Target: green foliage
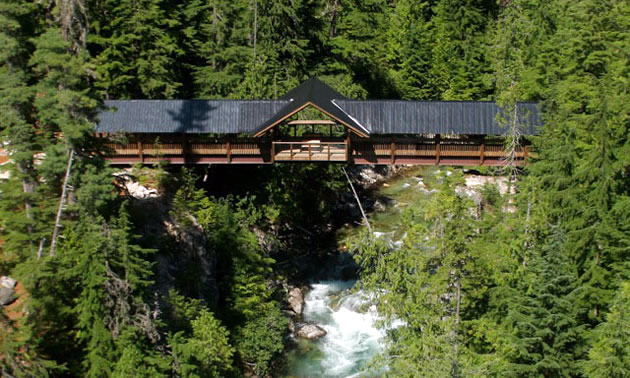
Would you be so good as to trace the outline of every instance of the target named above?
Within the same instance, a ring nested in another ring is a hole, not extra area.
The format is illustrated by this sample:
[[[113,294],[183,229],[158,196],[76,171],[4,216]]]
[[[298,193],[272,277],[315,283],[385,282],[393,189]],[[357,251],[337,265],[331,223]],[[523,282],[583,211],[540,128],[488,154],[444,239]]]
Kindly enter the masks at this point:
[[[396,356],[385,360],[392,375],[414,376],[414,372],[421,371],[428,376],[452,376],[481,374],[473,369],[470,362],[475,353],[465,346],[467,323],[479,316],[475,303],[483,300],[487,278],[480,252],[475,246],[475,239],[480,238],[474,231],[476,223],[471,211],[472,201],[463,195],[455,193],[455,186],[462,183],[462,176],[456,172],[448,171],[439,177],[438,192],[425,203],[412,204],[403,215],[403,224],[407,233],[402,247],[392,249],[374,239],[358,248],[357,258],[364,269],[362,278],[365,285],[376,292],[379,297],[376,302],[389,323],[399,320],[404,324],[391,331],[392,342],[388,346],[385,356]]]
[[[630,348],[629,344],[630,336],[630,285],[624,282],[617,293],[605,321],[596,328],[595,335],[595,339],[589,353],[589,358],[585,363],[585,372],[588,377],[625,377],[630,375]]]
[[[214,377],[221,376],[230,371],[233,350],[229,343],[228,332],[214,316],[206,308],[201,308],[195,318],[190,321],[190,335],[183,331],[177,332],[168,339],[173,350],[174,372],[180,376],[193,377]]]
[[[176,94],[180,85],[173,73],[178,56],[182,53],[169,29],[178,25],[178,20],[167,16],[166,2],[162,0],[136,0],[114,1],[110,0],[102,2],[93,1],[89,6],[91,23],[91,27],[94,32],[89,35],[88,43],[95,57],[96,71],[99,76],[96,84],[106,98],[169,98]]]
[[[257,237],[248,227],[257,224],[261,218],[261,214],[247,198],[237,201],[231,198],[223,199],[208,198],[203,191],[195,188],[196,178],[190,171],[183,169],[181,177],[181,186],[173,198],[172,213],[181,222],[197,222],[204,231],[209,243],[208,248],[216,252],[218,257],[218,282],[222,300],[219,306],[218,315],[232,331],[230,342],[238,359],[252,366],[255,371],[264,374],[269,368],[271,361],[284,349],[283,339],[287,329],[287,321],[280,311],[278,305],[272,297],[273,293],[269,283],[273,275],[271,268],[274,260],[265,255],[260,246]],[[186,327],[180,321],[202,312],[201,302],[183,300],[175,296],[172,315],[178,330]],[[174,342],[181,344],[181,335],[175,335]]]
[[[563,243],[562,236],[554,232],[547,244],[540,250],[535,250],[521,280],[507,298],[504,291],[496,299],[504,304],[507,313],[499,322],[500,330],[498,344],[498,351],[504,362],[495,367],[497,372],[511,371],[519,375],[569,376],[576,370],[583,351],[580,347],[584,326],[579,324],[577,320],[579,308],[576,304],[575,298],[577,293],[575,268],[570,262],[562,248]]]
[[[288,320],[281,312],[277,304],[269,303],[259,309],[257,314],[248,316],[251,319],[235,329],[234,340],[235,349],[237,350],[242,360],[248,363],[253,364],[255,373],[259,375],[264,375],[269,372],[270,364],[275,357],[284,349],[283,339],[287,329],[288,324]]]
[[[24,319],[12,324],[4,316],[0,342],[3,372],[17,376],[57,374],[80,376],[238,375],[233,366],[250,366],[263,376],[281,350],[286,323],[273,296],[273,260],[262,249],[252,227],[288,228],[335,221],[335,204],[346,185],[338,166],[279,165],[255,178],[264,184],[255,196],[210,198],[196,188],[196,177],[184,169],[170,210],[178,225],[203,229],[210,251],[217,253],[218,307],[173,293],[163,319],[152,319],[153,251],[141,247],[126,204],[119,203],[108,166],[98,158],[99,147],[90,136],[102,95],[108,98],[277,98],[308,76],[319,76],[346,96],[357,98],[496,100],[509,112],[502,120],[513,136],[518,122],[509,116],[519,100],[541,101],[545,126],[540,137],[533,138],[535,153],[516,186],[516,195],[500,196],[495,187],[485,187],[477,204],[454,190],[462,181],[457,173],[440,178],[439,192],[427,202],[412,204],[404,214],[405,244],[398,250],[370,237],[359,247],[364,284],[378,293],[386,322],[402,319],[405,325],[393,330],[386,355],[391,375],[463,376],[505,375],[592,376],[627,376],[627,289],[630,225],[629,145],[630,4],[620,0],[535,1],[403,0],[216,1],[130,0],[37,2],[0,0],[0,142],[10,154],[10,178],[0,183],[1,269],[19,278],[28,293]],[[71,175],[71,198],[65,212],[57,256],[46,257],[70,149],[77,155]],[[87,46],[74,34],[89,28]],[[162,182],[166,174],[140,178]],[[167,341],[160,338],[160,326],[170,333]]]

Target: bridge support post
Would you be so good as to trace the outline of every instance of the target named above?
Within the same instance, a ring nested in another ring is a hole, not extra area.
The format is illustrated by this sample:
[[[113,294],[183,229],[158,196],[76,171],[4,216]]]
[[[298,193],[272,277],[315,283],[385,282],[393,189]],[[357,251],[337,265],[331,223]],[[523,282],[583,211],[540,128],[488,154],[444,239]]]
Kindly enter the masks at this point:
[[[271,144],[271,157],[270,159],[271,163],[275,163],[275,145],[272,139]]]
[[[396,148],[395,143],[393,137],[391,142],[390,149],[390,164],[393,165],[394,165],[395,161],[395,156]]]
[[[141,163],[144,163],[143,148],[142,142],[141,139],[138,139],[137,144],[139,158]]]
[[[435,165],[439,165],[440,161],[441,149],[441,138],[440,134],[436,134],[435,139],[436,146],[436,150]]]
[[[345,157],[347,162],[350,162],[351,152],[351,134],[349,130],[347,135],[346,142],[346,155]]]

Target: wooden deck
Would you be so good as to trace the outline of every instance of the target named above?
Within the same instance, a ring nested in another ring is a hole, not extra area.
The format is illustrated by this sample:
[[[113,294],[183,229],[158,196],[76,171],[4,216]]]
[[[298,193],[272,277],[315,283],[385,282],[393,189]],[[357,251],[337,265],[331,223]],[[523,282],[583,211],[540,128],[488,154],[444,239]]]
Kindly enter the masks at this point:
[[[504,148],[499,140],[472,139],[463,137],[442,138],[438,136],[433,138],[358,138],[350,140],[311,140],[272,141],[268,139],[238,139],[207,141],[178,140],[161,143],[147,142],[140,140],[124,144],[106,143],[109,153],[108,159],[112,164],[125,165],[139,163],[150,164],[165,160],[172,164],[269,164],[277,162],[347,162],[357,164],[375,164],[379,165],[398,164],[425,165],[490,166],[500,166],[506,164]],[[517,164],[523,163],[529,154],[528,147],[523,147],[516,155]]]

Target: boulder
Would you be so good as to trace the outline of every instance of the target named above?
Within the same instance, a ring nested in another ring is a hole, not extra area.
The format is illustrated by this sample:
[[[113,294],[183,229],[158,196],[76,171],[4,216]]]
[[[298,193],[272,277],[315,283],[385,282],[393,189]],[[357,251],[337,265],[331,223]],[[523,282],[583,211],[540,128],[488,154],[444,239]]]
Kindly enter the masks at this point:
[[[304,303],[304,294],[300,288],[294,287],[289,290],[288,297],[288,302],[289,306],[294,313],[298,316],[302,314]]]
[[[307,324],[298,329],[296,334],[298,337],[310,340],[315,340],[320,338],[326,335],[327,333],[323,328],[314,324]]]
[[[15,288],[16,282],[13,278],[7,276],[3,276],[1,277],[0,278],[0,287],[3,287],[11,289]]]
[[[4,287],[0,287],[0,305],[5,306],[11,304],[16,298],[13,289]]]
[[[294,332],[295,334],[295,323],[291,320],[289,320],[288,328],[289,332],[293,334]]]

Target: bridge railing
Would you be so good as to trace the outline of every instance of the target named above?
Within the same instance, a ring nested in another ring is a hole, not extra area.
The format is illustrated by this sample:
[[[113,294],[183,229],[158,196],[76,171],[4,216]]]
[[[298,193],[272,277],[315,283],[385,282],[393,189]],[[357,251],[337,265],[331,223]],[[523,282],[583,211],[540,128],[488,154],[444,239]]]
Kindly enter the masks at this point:
[[[278,142],[272,142],[272,153],[275,161],[346,161],[348,157],[347,154],[348,151],[346,142],[324,142],[317,140],[304,140],[306,141]]]
[[[415,142],[411,140],[400,139],[380,140],[358,140],[352,142],[352,155],[355,160],[379,163],[387,159],[392,163],[398,160],[410,161],[414,159],[419,160],[435,159],[438,164],[440,160],[468,160],[471,164],[475,159],[482,165],[486,162],[498,162],[506,156],[504,145],[497,141],[486,142],[481,140],[459,139],[452,138],[441,140],[436,138]],[[516,152],[515,157],[521,161],[529,155],[526,147],[521,147]]]
[[[397,137],[391,138],[375,136],[368,139],[354,138],[350,140],[328,139],[312,139],[272,141],[268,139],[246,138],[200,140],[167,139],[163,142],[152,140],[136,140],[129,143],[105,143],[110,150],[110,160],[123,164],[138,162],[149,163],[164,159],[177,163],[188,162],[233,163],[231,162],[266,163],[277,161],[353,161],[359,164],[409,164],[502,165],[506,154],[504,146],[499,139],[464,137]],[[525,147],[518,150],[515,155],[516,161],[524,161],[530,154],[528,149]]]

